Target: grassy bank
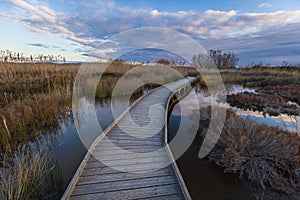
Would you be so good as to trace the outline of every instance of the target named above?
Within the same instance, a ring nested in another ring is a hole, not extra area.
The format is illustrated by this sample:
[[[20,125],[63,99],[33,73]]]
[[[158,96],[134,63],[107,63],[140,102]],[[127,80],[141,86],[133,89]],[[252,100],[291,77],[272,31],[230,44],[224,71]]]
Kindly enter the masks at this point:
[[[244,109],[249,109],[255,111],[260,111],[264,113],[262,114],[268,114],[271,116],[277,116],[283,113],[285,114],[292,115],[296,116],[300,114],[300,108],[297,104],[293,103],[291,103],[290,98],[286,98],[288,99],[286,101],[282,96],[278,95],[275,91],[271,92],[273,90],[269,89],[263,89],[268,93],[262,92],[258,94],[247,92],[240,93],[236,94],[227,95],[227,102],[232,106]],[[292,95],[291,92],[290,95]]]
[[[274,86],[279,85],[300,84],[300,67],[273,67],[253,66],[255,67],[235,68],[230,68],[220,69],[221,75],[223,79],[224,83],[240,84],[253,87]]]
[[[67,91],[53,91],[53,92],[46,94],[35,95],[34,97],[26,97],[25,99],[12,102],[7,106],[0,109],[1,117],[0,130],[1,136],[0,141],[1,155],[6,154],[12,154],[15,149],[21,148],[23,144],[27,144],[30,140],[34,140],[41,132],[45,133],[50,132],[55,133],[59,128],[58,119],[69,116],[71,96]]]

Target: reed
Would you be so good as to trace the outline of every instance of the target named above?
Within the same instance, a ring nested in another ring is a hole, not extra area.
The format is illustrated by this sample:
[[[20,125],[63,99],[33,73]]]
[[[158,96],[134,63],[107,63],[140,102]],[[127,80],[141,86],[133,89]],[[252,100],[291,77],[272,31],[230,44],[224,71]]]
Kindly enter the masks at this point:
[[[67,89],[71,90],[74,80],[74,78],[78,70],[79,66],[75,65],[67,65],[44,64],[24,63],[20,64],[14,63],[0,63],[0,107],[6,106],[11,102],[18,100],[23,100],[30,96],[41,94],[46,94],[55,91],[63,89]]]
[[[37,95],[33,98],[28,97],[21,101],[22,100],[15,101],[3,108],[0,108],[0,117],[1,121],[0,126],[0,132],[2,137],[0,137],[0,143],[1,155],[11,153],[15,150],[21,145],[27,143],[31,140],[37,137],[40,133],[55,132],[59,129],[58,119],[68,116],[71,108],[70,106],[71,96],[62,90],[60,91],[55,91],[48,94]]]
[[[3,166],[0,171],[0,199],[4,200],[37,199],[58,199],[61,191],[61,186],[58,181],[61,177],[55,161],[52,157],[52,154],[44,146],[43,150],[39,150],[32,152],[32,150],[27,149],[23,149],[15,153],[13,158],[3,158]]]
[[[53,132],[59,128],[58,119],[69,116],[71,109],[72,92],[75,79],[80,65],[72,64],[34,63],[5,63],[1,62],[0,67],[0,147],[2,154],[11,153],[19,146],[37,137],[40,133]],[[158,71],[157,66],[139,66],[140,70],[135,70],[132,74],[128,71],[134,70],[137,66],[115,60],[106,70],[104,70],[107,65],[102,63],[91,64],[87,64],[80,66],[84,69],[88,69],[82,78],[85,85],[81,88],[85,89],[97,84],[96,97],[110,97],[116,84],[124,74],[129,73],[129,77],[125,75],[124,82],[116,93],[116,95],[127,95],[133,92],[140,93],[142,89],[150,89],[157,86],[157,84],[150,84],[159,82],[163,84],[176,80],[180,77],[171,74],[164,67],[160,67]],[[135,88],[140,79],[148,83],[142,88]],[[177,68],[183,73],[190,73],[193,69]],[[104,72],[98,83],[99,76],[99,72]],[[97,82],[92,81],[96,78]]]

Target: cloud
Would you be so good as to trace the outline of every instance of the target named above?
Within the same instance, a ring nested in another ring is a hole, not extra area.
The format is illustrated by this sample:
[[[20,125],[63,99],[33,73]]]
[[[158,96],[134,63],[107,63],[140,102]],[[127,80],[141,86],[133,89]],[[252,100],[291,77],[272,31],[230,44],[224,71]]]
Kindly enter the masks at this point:
[[[22,0],[11,0],[11,2],[20,8],[24,9],[24,10],[28,11],[28,13],[32,15],[35,19],[41,20],[45,20],[50,23],[56,23],[55,12],[49,8],[43,5],[41,5],[38,7],[36,7]]]
[[[35,1],[34,0],[35,4],[31,4],[25,1],[21,0],[9,0],[14,5],[14,9],[21,12],[23,15],[14,16],[12,19],[23,24],[28,27],[31,31],[44,34],[59,34],[64,38],[72,40],[82,44],[87,44],[91,43],[90,39],[77,37],[76,34],[68,29],[66,24],[62,20],[64,15],[56,12],[50,8],[45,4]],[[12,16],[13,14],[9,15]]]
[[[299,27],[300,21],[300,10],[288,11],[282,11],[259,13],[241,13],[236,10],[225,11],[215,10],[208,10],[204,12],[187,11],[169,12],[156,9],[142,8],[123,7],[112,1],[103,0],[91,1],[85,1],[75,4],[70,1],[61,2],[74,11],[72,12],[61,13],[51,8],[48,4],[33,0],[29,1],[17,0],[9,0],[13,5],[6,14],[6,19],[17,21],[25,26],[32,31],[42,34],[57,34],[64,38],[74,41],[82,46],[87,47],[84,49],[80,49],[80,52],[95,57],[108,57],[119,50],[117,44],[110,44],[107,38],[117,33],[135,28],[146,27],[163,27],[172,29],[186,34],[206,45],[207,49],[217,48],[227,50],[234,50],[241,54],[241,61],[257,60],[259,55],[263,55],[269,58],[278,56],[278,52],[283,51],[282,54],[294,59],[299,45],[290,49],[286,48],[287,43],[293,43],[299,41],[297,34],[300,30],[295,25]],[[272,4],[264,3],[258,6],[262,8],[270,7]],[[261,49],[269,49],[273,49],[267,53],[260,52]],[[144,37],[142,34],[135,37]],[[277,44],[279,40],[282,44],[281,45]],[[19,12],[19,16],[14,14]]]
[[[273,6],[272,4],[268,3],[262,3],[257,6],[260,8],[269,8]]]
[[[221,49],[227,51],[233,51],[239,55],[240,59],[240,64],[245,65],[253,63],[264,62],[262,63],[280,64],[284,61],[288,61],[296,64],[300,64],[299,56],[300,52],[300,38],[297,36],[300,31],[300,23],[293,23],[291,24],[287,24],[280,26],[274,26],[265,30],[256,33],[251,35],[245,35],[238,37],[221,38],[213,40],[207,40],[202,42],[202,43],[206,49]]]
[[[239,18],[238,19],[249,23],[247,24],[257,28],[263,29],[263,27],[268,27],[276,25],[278,26],[290,23],[300,22],[300,10],[297,10],[293,11],[279,11],[268,13],[251,13],[241,14]]]
[[[29,43],[28,45],[34,46],[38,47],[49,48],[49,46],[44,44],[38,43]]]

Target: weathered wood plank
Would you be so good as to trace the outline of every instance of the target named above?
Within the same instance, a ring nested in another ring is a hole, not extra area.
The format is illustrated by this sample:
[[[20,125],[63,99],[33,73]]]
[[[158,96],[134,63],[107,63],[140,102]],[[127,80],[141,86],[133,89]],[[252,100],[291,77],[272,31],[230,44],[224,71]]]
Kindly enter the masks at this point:
[[[105,167],[106,165],[106,164],[112,167],[121,166],[137,165],[151,163],[161,162],[165,163],[169,161],[168,157],[162,157],[164,158],[158,157],[154,157],[148,158],[150,157],[138,158],[140,157],[134,158],[130,158],[126,159],[126,157],[122,159],[121,159],[118,157],[117,159],[107,160],[108,159],[104,160],[102,159],[100,160],[104,162],[88,162],[86,166],[86,169],[93,168],[98,168]]]
[[[138,179],[134,181],[129,180],[125,180],[113,182],[100,183],[85,185],[77,185],[74,190],[72,194],[73,195],[80,195],[94,193],[99,193],[115,191],[127,190],[132,189],[149,187],[156,186],[160,186],[178,183],[176,177],[174,176],[166,176],[162,177],[153,177],[142,179]]]
[[[184,198],[182,194],[183,193],[177,193],[179,194],[174,194],[162,196],[153,197],[139,198],[137,199],[141,199],[154,200],[183,200]]]
[[[150,164],[146,163],[148,164],[133,165],[127,166],[121,167],[123,166],[118,166],[118,168],[122,169],[123,172],[132,172],[129,170],[133,170],[140,173],[146,173],[151,171],[155,171],[160,169],[168,164],[169,163],[152,163]],[[100,174],[118,173],[121,171],[105,166],[107,167],[99,168],[93,168],[84,170],[81,176],[88,176]]]
[[[170,175],[174,175],[174,173],[172,169],[170,168],[166,168],[159,170],[146,173],[129,173],[121,172],[113,174],[101,174],[97,176],[90,176],[80,177],[78,181],[77,185],[88,184],[96,183],[111,182],[119,181],[124,180],[132,180],[142,178],[157,177]]]
[[[159,141],[163,140],[163,137],[162,136],[158,136],[147,138],[143,138],[131,137],[133,136],[122,134],[124,135],[118,134],[118,135],[117,134],[113,134],[113,135],[106,138],[114,142],[115,141],[121,141],[125,140],[136,141],[141,141],[152,142],[150,141],[161,142]]]
[[[155,151],[161,148],[160,146],[143,146],[139,145],[141,146],[130,146],[122,147],[122,149],[130,152],[139,153],[147,153]],[[119,152],[117,150],[121,148],[119,147],[110,147],[106,149],[104,148],[106,147],[97,147],[99,148],[95,149],[94,154],[95,155],[101,154],[102,152],[106,152],[107,155],[111,154],[115,154]]]
[[[161,151],[153,153],[153,155],[149,155],[145,153],[134,153],[130,154],[126,152],[122,152],[113,154],[100,153],[95,155],[89,159],[88,164],[89,162],[106,161],[117,161],[122,162],[129,164],[125,161],[130,159],[133,160],[151,160],[155,161],[156,160],[161,161],[168,160],[168,157],[166,152],[159,152]],[[128,162],[130,162],[129,160]]]
[[[107,145],[111,143],[113,143],[118,146],[121,145],[128,145],[132,146],[141,145],[156,145],[163,146],[163,141],[159,141],[155,140],[151,141],[147,140],[136,140],[120,139],[110,139],[110,141],[105,141],[101,142],[101,146],[103,146]]]
[[[141,199],[151,199],[149,198],[158,199],[165,199],[167,196],[174,197],[174,200],[182,200],[185,198],[177,192],[180,191],[180,187],[176,184],[171,184],[169,185],[157,186],[142,188],[127,190],[111,192],[93,194],[89,194],[77,196],[71,196],[70,200],[81,200],[102,199],[108,199],[115,200],[124,199],[128,200]]]

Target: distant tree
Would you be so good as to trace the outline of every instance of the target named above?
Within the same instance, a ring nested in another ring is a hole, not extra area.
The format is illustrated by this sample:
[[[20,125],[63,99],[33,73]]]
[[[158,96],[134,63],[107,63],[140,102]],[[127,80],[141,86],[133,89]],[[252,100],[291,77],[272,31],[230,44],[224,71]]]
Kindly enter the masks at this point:
[[[227,67],[235,67],[237,64],[239,60],[238,56],[235,53],[231,52],[224,52],[223,54],[221,50],[210,50],[209,53],[210,56],[217,66],[218,68]]]
[[[125,64],[127,62],[125,60],[121,59],[115,59],[113,62],[116,64]]]
[[[207,53],[209,54],[204,54],[194,55],[192,59],[194,65],[198,67],[206,68],[210,68],[212,65],[216,65],[218,68],[227,67],[235,67],[237,64],[239,59],[237,55],[232,52],[224,52],[223,54],[221,50],[211,50]]]
[[[57,63],[58,59],[60,59],[64,61],[62,62],[66,62],[66,58],[60,55],[56,56],[52,55],[45,55],[41,54],[35,55],[30,55],[27,57],[24,53],[18,52],[14,52],[7,50],[0,50],[0,62],[30,62],[32,63],[39,60],[41,62],[47,62],[48,59],[50,62],[54,62],[56,60]]]
[[[171,63],[172,62],[166,59],[160,59],[156,61],[156,63],[166,65],[170,65]]]
[[[282,64],[283,67],[288,67],[292,65],[287,61],[283,61]]]
[[[193,65],[197,67],[205,68],[209,68],[214,65],[213,61],[212,60],[209,55],[210,54],[197,54],[199,55],[194,55],[192,59]]]
[[[41,55],[39,55],[40,62],[42,62],[43,58],[43,57],[42,53]]]

